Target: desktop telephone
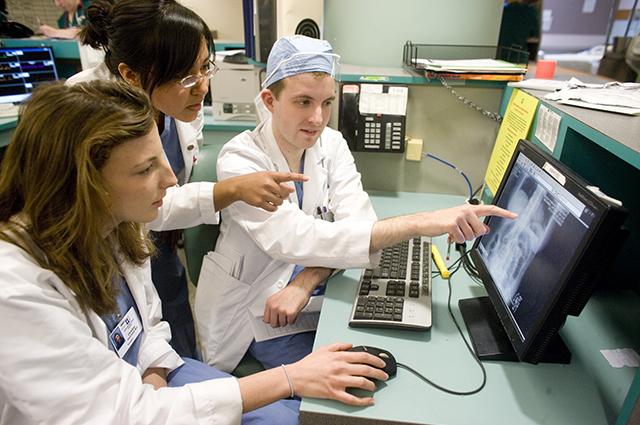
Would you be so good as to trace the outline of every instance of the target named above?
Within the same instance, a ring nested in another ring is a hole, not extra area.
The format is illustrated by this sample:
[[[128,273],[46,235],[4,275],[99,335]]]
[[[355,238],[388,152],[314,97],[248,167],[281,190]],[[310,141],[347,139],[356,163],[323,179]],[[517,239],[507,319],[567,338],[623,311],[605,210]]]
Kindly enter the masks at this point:
[[[33,30],[23,24],[17,22],[9,21],[0,22],[0,36],[4,37],[13,38],[26,38],[34,35]]]
[[[352,151],[385,152],[393,152],[402,153],[405,149],[406,103],[408,90],[407,86],[391,84],[373,84],[343,83],[340,88],[339,128]],[[373,102],[368,102],[366,112],[362,112],[361,98],[364,92],[370,101],[371,96],[376,96]],[[397,105],[390,105],[391,102],[396,103],[404,101],[404,111],[400,111]]]

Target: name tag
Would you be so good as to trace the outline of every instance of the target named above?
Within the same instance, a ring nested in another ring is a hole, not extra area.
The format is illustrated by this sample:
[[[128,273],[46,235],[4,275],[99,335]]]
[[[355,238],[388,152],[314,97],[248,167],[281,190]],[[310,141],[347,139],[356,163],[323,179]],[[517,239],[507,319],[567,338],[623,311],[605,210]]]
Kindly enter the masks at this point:
[[[119,357],[123,358],[142,331],[142,326],[138,316],[135,311],[134,307],[131,307],[123,318],[109,335],[109,338]]]

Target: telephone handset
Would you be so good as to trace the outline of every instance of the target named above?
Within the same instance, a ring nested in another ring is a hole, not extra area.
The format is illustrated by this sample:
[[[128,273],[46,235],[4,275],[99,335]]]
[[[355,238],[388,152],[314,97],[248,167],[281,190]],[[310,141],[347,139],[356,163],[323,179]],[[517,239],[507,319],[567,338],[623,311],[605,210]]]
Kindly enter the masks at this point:
[[[379,113],[371,112],[371,108],[367,109],[368,112],[361,113],[361,94],[365,92],[359,83],[343,83],[340,88],[339,128],[352,151],[385,152],[393,152],[402,153],[405,149],[405,139],[406,113],[385,113],[392,109],[398,109],[387,105],[382,107]],[[379,95],[377,100],[384,99],[384,95],[395,94],[394,102],[398,101],[397,96],[404,97],[406,112],[406,96],[408,89],[404,85],[382,84],[377,84],[374,91],[374,95]],[[371,93],[372,84],[367,84],[367,90]]]
[[[17,22],[9,21],[0,22],[0,36],[4,37],[15,38],[26,38],[35,34],[30,28],[23,24]]]

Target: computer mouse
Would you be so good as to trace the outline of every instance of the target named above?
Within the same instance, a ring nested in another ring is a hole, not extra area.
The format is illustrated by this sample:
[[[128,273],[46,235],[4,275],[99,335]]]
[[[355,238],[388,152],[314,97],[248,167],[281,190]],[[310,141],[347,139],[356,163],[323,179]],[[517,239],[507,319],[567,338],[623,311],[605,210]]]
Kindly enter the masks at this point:
[[[395,376],[397,371],[397,365],[396,361],[394,357],[389,351],[382,349],[374,347],[368,346],[355,346],[346,351],[359,352],[366,352],[370,354],[374,355],[382,359],[386,364],[382,370],[386,372],[390,377]]]

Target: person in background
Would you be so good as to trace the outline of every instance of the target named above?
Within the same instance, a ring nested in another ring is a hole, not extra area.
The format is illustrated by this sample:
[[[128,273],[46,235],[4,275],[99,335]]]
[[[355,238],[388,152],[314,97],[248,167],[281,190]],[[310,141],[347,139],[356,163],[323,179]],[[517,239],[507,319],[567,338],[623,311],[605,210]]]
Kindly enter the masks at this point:
[[[200,359],[196,347],[194,324],[189,302],[186,272],[177,254],[176,246],[180,235],[179,231],[159,231],[188,228],[203,223],[214,224],[218,222],[218,211],[233,202],[241,200],[272,212],[292,190],[282,182],[303,177],[286,173],[255,173],[217,183],[188,183],[202,143],[204,122],[201,104],[209,88],[209,80],[218,68],[211,60],[213,40],[206,23],[194,12],[172,0],[121,0],[116,2],[97,0],[87,9],[87,19],[80,37],[83,43],[105,51],[105,62],[95,68],[85,70],[69,79],[67,84],[95,80],[121,80],[133,86],[140,87],[148,94],[154,107],[156,124],[168,160],[181,186],[178,191],[186,196],[179,202],[165,201],[159,217],[150,226],[158,249],[152,260],[152,278],[162,302],[163,317],[171,326],[173,347],[181,355]]]
[[[58,29],[45,24],[40,25],[39,32],[50,38],[73,39],[77,36],[81,26],[83,25],[86,17],[86,11],[91,2],[88,0],[54,0],[56,6],[64,10],[57,22]]]
[[[360,406],[373,404],[371,396],[357,397],[345,391],[347,387],[375,390],[374,380],[387,380],[383,360],[366,353],[346,352],[352,345],[339,343],[323,347],[301,361],[237,379],[192,359],[182,358],[169,346],[170,333],[167,323],[161,320],[160,303],[150,279],[149,258],[154,249],[143,224],[155,220],[165,194],[177,181],[164,155],[152,107],[144,91],[120,82],[95,81],[68,87],[59,83],[39,87],[24,107],[0,172],[0,359],[0,425],[66,424],[119,425],[266,424],[293,425],[298,422],[297,400],[280,400],[295,396],[329,398]],[[118,334],[124,335],[117,348],[115,342]]]
[[[362,184],[351,153],[341,133],[327,127],[335,95],[335,75],[339,59],[327,41],[301,36],[279,38],[273,46],[268,58],[265,79],[260,97],[271,115],[253,130],[239,134],[224,145],[218,157],[217,170],[219,179],[229,178],[257,170],[305,173],[309,181],[295,183],[296,190],[276,212],[266,213],[248,205],[234,204],[223,212],[220,237],[216,244],[212,277],[200,275],[195,304],[197,327],[205,360],[221,370],[233,370],[247,351],[267,368],[302,358],[312,350],[315,332],[304,332],[258,341],[253,329],[265,324],[251,323],[250,312],[263,312],[262,320],[273,328],[292,324],[313,295],[322,292],[322,284],[334,268],[375,268],[383,248],[417,236],[435,236],[448,233],[457,243],[472,239],[488,231],[479,216],[492,215],[514,218],[514,214],[494,206],[464,205],[449,209],[378,220]]]

